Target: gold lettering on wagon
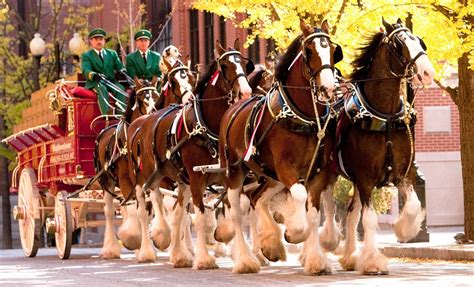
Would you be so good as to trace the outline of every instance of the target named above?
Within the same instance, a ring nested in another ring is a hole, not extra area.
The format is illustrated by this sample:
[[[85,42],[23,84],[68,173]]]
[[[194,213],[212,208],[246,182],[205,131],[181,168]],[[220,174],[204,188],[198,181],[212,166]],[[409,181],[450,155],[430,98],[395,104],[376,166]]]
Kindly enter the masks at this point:
[[[70,143],[56,143],[51,146],[52,153],[53,152],[57,152],[66,150],[70,150],[72,147],[72,143],[68,142]]]
[[[52,155],[50,158],[50,163],[55,163],[68,161],[74,159],[74,153],[70,152],[72,153],[67,153],[55,155]]]

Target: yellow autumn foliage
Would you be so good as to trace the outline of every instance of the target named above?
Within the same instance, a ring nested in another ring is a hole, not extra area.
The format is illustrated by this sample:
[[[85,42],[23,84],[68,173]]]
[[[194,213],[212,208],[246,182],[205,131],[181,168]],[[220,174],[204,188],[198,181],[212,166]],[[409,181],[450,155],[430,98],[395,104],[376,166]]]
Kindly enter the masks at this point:
[[[379,31],[382,26],[382,15],[389,23],[394,23],[398,18],[405,20],[411,13],[413,25],[413,32],[424,40],[428,47],[428,54],[437,72],[436,78],[441,79],[446,77],[453,68],[457,69],[457,60],[465,52],[469,52],[470,68],[474,70],[474,37],[472,31],[474,12],[472,5],[472,0],[460,4],[458,0],[364,0],[309,1],[294,0],[195,0],[193,6],[197,9],[212,12],[233,21],[239,28],[252,29],[252,33],[247,40],[246,45],[252,44],[256,37],[274,39],[279,50],[283,51],[292,40],[300,33],[299,26],[300,17],[310,24],[316,25],[326,18],[332,27],[332,41],[338,43],[343,47],[345,58],[338,66],[346,74],[351,71],[350,64],[357,52],[357,48],[363,45],[368,37]]]

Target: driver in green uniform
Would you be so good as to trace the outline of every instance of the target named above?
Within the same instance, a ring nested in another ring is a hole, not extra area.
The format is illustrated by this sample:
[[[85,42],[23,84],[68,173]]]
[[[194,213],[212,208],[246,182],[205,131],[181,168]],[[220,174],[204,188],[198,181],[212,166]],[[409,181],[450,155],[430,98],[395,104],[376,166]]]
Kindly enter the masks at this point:
[[[100,28],[92,29],[88,36],[90,44],[92,48],[82,54],[82,72],[86,79],[86,83],[85,88],[94,90],[97,95],[100,111],[104,115],[109,113],[109,91],[116,99],[114,113],[117,114],[121,114],[125,110],[126,104],[126,94],[122,85],[115,80],[115,72],[125,73],[126,71],[116,52],[113,50],[104,48],[105,42],[106,32]],[[115,90],[115,89],[100,82],[101,76],[105,78],[117,86],[122,92]]]

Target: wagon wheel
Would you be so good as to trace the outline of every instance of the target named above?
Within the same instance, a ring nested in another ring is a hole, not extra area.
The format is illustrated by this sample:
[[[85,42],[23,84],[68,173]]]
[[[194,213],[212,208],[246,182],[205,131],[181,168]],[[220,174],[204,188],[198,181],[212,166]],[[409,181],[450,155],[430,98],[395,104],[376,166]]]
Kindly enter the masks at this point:
[[[55,224],[55,238],[56,246],[58,253],[58,257],[61,259],[68,259],[70,255],[72,243],[73,223],[73,219],[72,215],[70,202],[66,201],[67,193],[66,191],[60,191],[56,194],[55,201],[54,211],[55,217],[54,216]]]
[[[24,168],[20,176],[18,195],[18,205],[14,207],[13,213],[15,218],[18,219],[19,223],[20,239],[23,251],[26,257],[35,257],[39,247],[42,224],[41,212],[39,208],[41,207],[41,197],[36,185],[37,181],[34,170],[30,168]]]

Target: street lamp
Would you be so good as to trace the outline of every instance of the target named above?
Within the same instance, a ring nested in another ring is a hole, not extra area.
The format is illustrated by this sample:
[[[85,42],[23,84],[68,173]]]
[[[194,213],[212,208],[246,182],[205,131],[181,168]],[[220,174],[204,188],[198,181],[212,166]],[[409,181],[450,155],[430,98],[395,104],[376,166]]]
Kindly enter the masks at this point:
[[[74,34],[73,32],[73,38],[70,39],[69,44],[68,43],[70,53],[71,53],[76,61],[79,61],[79,56],[83,51],[85,45],[83,40],[79,33],[75,32]]]
[[[33,58],[33,77],[34,87],[35,91],[40,89],[39,76],[40,59],[45,52],[46,46],[45,41],[40,37],[42,36],[38,33],[34,33],[34,37],[30,42],[29,47],[30,45],[30,51],[34,57]]]

